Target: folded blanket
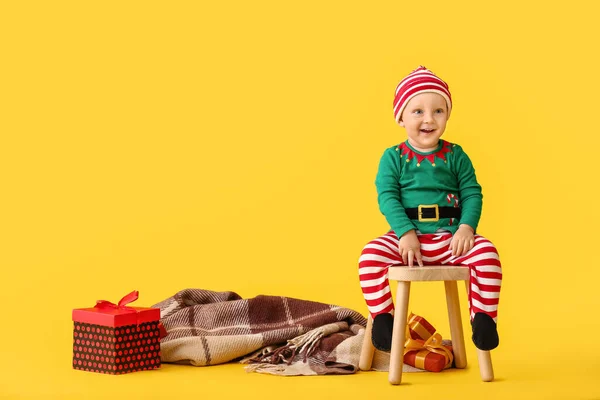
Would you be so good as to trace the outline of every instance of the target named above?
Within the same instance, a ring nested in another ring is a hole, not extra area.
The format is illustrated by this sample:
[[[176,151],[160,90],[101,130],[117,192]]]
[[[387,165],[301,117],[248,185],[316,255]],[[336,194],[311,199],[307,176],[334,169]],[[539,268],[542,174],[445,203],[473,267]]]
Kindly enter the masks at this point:
[[[218,292],[200,289],[186,289],[155,305],[161,310],[161,321],[168,334],[161,341],[161,360],[166,363],[183,363],[198,366],[209,366],[237,360],[248,364],[246,370],[281,375],[351,374],[357,371],[366,318],[353,310],[334,305],[286,297],[262,295],[243,300],[235,291]],[[386,371],[389,359],[389,354],[376,351],[372,369]],[[417,370],[405,365],[405,371]]]

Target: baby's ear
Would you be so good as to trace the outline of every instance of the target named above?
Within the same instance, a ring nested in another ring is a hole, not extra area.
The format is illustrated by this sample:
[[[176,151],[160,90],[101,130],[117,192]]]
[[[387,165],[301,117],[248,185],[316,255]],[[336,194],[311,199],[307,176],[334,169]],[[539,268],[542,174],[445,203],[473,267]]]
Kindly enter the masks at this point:
[[[405,125],[403,121],[401,120],[399,121],[398,122],[398,123],[401,127],[405,127]]]

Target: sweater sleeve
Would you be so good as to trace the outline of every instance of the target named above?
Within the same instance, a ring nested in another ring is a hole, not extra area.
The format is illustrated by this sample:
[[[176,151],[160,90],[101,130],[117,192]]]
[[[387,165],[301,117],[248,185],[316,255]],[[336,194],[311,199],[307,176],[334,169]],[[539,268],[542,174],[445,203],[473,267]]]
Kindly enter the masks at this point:
[[[459,195],[461,207],[461,213],[460,224],[466,224],[472,227],[476,233],[482,210],[482,189],[477,181],[474,168],[470,159],[460,146],[456,145],[453,150],[456,154],[456,175],[458,179]]]
[[[400,174],[399,157],[394,147],[386,150],[381,158],[375,182],[377,190],[379,208],[389,224],[399,238],[409,230],[416,229],[414,225],[407,216],[401,201],[400,190]]]

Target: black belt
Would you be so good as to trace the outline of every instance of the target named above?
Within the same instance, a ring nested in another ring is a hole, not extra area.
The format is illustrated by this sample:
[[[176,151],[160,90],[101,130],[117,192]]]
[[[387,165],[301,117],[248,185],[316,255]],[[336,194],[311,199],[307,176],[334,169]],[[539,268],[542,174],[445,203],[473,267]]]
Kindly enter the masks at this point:
[[[457,207],[440,207],[437,205],[421,205],[417,208],[406,208],[405,211],[407,215],[410,219],[418,220],[424,222],[438,221],[441,218],[460,218],[461,214],[461,208]]]

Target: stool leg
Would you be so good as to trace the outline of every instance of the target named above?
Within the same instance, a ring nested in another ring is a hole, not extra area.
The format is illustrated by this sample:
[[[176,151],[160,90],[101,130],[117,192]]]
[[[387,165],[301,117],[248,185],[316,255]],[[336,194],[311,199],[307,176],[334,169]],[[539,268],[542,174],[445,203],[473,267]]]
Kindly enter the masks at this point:
[[[490,382],[494,380],[494,374],[492,364],[490,351],[486,351],[477,349],[479,367],[480,371],[481,379],[485,382]]]
[[[375,349],[372,343],[372,330],[373,320],[369,311],[369,314],[367,324],[365,331],[364,336],[359,362],[359,366],[360,370],[367,371],[371,369],[372,363],[373,358]]]
[[[396,300],[397,305],[395,311],[392,341],[389,368],[389,383],[396,385],[401,383],[402,375],[404,350],[405,346],[405,333],[407,321],[408,306],[410,290],[410,282],[398,281]]]
[[[481,379],[485,382],[490,382],[494,380],[494,375],[493,368],[490,351],[486,351],[477,349],[478,361],[480,372]],[[468,294],[470,290],[470,282],[467,280],[465,284]]]
[[[455,361],[456,368],[462,369],[466,367],[467,363],[464,337],[460,312],[460,308],[457,285],[456,281],[444,281],[451,334],[452,345]]]

